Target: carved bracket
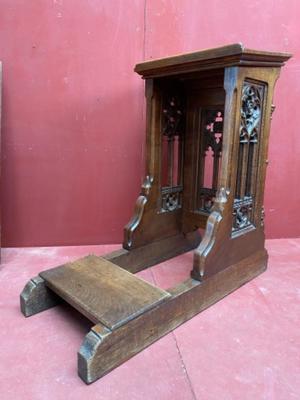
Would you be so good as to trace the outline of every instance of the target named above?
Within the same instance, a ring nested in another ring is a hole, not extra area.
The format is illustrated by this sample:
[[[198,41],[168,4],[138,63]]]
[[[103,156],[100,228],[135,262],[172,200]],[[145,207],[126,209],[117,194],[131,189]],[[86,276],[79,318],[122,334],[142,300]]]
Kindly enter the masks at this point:
[[[217,191],[217,192],[211,214],[208,218],[205,233],[203,238],[198,248],[195,250],[194,255],[193,269],[191,273],[192,278],[199,280],[203,280],[206,270],[207,265],[208,257],[211,253],[217,241],[220,234],[221,227],[221,223],[227,215],[226,210],[228,209],[229,191],[222,187]],[[223,236],[220,240],[224,240]]]
[[[132,218],[124,228],[124,238],[123,247],[126,249],[131,249],[133,240],[133,235],[140,223],[142,219],[145,207],[148,201],[148,197],[149,197],[153,181],[153,177],[148,175],[147,175],[142,185],[141,190],[141,195],[137,198]]]

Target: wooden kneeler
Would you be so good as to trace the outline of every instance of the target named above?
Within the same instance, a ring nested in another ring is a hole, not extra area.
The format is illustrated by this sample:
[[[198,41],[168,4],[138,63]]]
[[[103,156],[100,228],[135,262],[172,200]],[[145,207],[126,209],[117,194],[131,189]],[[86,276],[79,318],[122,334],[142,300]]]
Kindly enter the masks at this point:
[[[291,55],[283,53],[265,52],[246,49],[240,43],[227,46],[138,64],[135,69],[146,81],[147,118],[146,177],[131,220],[124,229],[123,249],[101,257],[91,255],[76,261],[42,272],[27,283],[21,295],[21,310],[26,317],[55,306],[63,299],[96,324],[85,338],[78,354],[78,373],[87,384],[93,382],[176,327],[239,287],[265,270],[268,256],[264,246],[264,217],[263,200],[270,121],[273,108],[272,101],[274,86],[281,68]],[[162,290],[136,277],[134,273],[195,248],[191,278],[168,290]]]

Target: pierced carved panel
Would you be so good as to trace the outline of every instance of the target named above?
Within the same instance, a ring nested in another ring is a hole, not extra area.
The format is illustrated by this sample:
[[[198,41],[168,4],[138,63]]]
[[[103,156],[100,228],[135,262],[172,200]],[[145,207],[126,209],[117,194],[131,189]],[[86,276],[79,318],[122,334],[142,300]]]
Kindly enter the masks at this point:
[[[233,223],[232,230],[234,233],[243,232],[244,228],[254,227],[255,189],[258,165],[259,140],[260,142],[264,92],[264,85],[245,80],[242,90],[241,103],[240,141],[239,147],[235,197],[233,209]]]
[[[218,180],[220,160],[222,149],[223,123],[223,109],[217,108],[202,109],[202,127],[200,148],[199,169],[200,173],[198,185],[197,208],[201,212],[209,213],[214,203],[214,201],[218,184]]]
[[[213,207],[216,194],[216,190],[215,189],[201,188],[199,192],[199,209],[204,212],[209,213],[211,212],[212,207]]]
[[[257,141],[261,122],[262,104],[263,87],[258,85],[254,84],[245,83],[243,87],[242,96],[241,117],[240,138],[240,142],[243,143],[252,142],[256,143]]]
[[[161,212],[171,212],[182,207],[182,192],[183,188],[181,187],[176,187],[172,188],[163,188],[162,191],[162,201]]]
[[[204,127],[203,144],[202,151],[206,152],[210,146],[216,157],[220,157],[222,148],[223,119],[223,111],[214,109],[205,109],[203,112],[204,123]]]
[[[253,204],[251,196],[250,198],[245,198],[242,200],[237,200],[237,198],[234,202],[233,215],[233,230],[234,232],[252,226],[252,218]]]

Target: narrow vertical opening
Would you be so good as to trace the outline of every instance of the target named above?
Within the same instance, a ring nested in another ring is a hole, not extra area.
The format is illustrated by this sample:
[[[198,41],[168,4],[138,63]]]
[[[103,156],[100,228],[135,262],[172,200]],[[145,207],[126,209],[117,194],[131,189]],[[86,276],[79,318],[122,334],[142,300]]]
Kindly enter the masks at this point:
[[[205,153],[203,169],[204,167],[204,174],[203,187],[211,189],[213,188],[213,184],[214,166],[214,155],[213,151],[211,147],[210,146],[206,152]]]
[[[246,183],[245,192],[245,196],[249,197],[250,196],[253,194],[252,185],[252,181],[254,173],[253,168],[254,164],[253,166],[255,147],[255,143],[249,143],[248,160],[247,170]]]
[[[213,205],[218,184],[218,180],[220,171],[220,161],[222,150],[223,120],[223,109],[213,107],[209,108],[203,108],[201,116],[200,148],[199,153],[200,154],[198,171],[197,188],[197,200],[196,209],[203,212],[210,212]]]
[[[183,160],[183,138],[184,134],[183,125],[183,119],[182,100],[179,95],[172,94],[166,97],[162,113],[162,152],[161,171],[162,203],[161,210],[162,212],[173,211],[181,207],[182,180]]]

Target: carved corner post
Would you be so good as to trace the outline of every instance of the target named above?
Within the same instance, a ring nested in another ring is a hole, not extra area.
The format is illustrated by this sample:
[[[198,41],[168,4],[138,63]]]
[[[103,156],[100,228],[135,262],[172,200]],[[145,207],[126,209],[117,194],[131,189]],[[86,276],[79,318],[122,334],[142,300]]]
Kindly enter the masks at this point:
[[[274,108],[272,102],[274,87],[280,72],[280,68],[248,67],[230,67],[225,69],[224,80],[224,88],[226,92],[223,139],[222,166],[216,199],[207,223],[206,231],[203,240],[195,251],[193,269],[191,274],[194,279],[202,280],[206,279],[219,271],[244,260],[251,263],[251,259],[260,264],[262,269],[266,269],[268,256],[264,246],[265,241],[263,220],[264,216],[263,200],[267,161],[268,142],[271,116]]]
[[[158,88],[153,79],[148,79],[145,83],[146,107],[146,176],[142,185],[140,195],[137,200],[132,218],[124,229],[124,235],[123,248],[130,250],[140,246],[149,242],[153,234],[143,227],[149,225],[149,220],[155,218],[155,213],[157,205],[157,200],[159,196],[160,174],[159,175],[161,156],[160,158],[161,146],[160,142],[161,108],[161,95]]]
[[[124,229],[123,248],[130,251],[149,245],[154,242],[169,239],[175,241],[181,240],[181,252],[174,248],[173,255],[195,248],[200,242],[200,236],[198,232],[190,232],[186,235],[182,233],[183,172],[184,130],[184,104],[185,100],[180,83],[176,80],[167,81],[162,79],[145,78],[146,110],[146,176],[142,185],[140,194],[137,199],[133,215],[131,219]],[[165,248],[161,245],[161,260],[164,259]]]

